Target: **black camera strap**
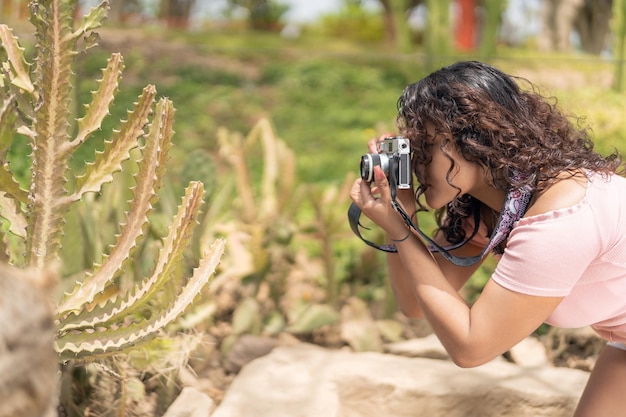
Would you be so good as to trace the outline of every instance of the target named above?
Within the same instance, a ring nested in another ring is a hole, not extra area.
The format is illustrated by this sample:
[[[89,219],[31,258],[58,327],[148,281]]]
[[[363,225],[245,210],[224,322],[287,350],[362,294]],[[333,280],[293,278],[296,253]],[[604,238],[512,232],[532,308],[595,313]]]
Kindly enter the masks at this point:
[[[390,169],[390,181],[392,205],[401,216],[409,229],[413,230],[427,242],[430,252],[438,252],[447,260],[458,266],[469,266],[477,263],[487,254],[494,250],[497,246],[507,238],[515,222],[523,217],[532,196],[532,187],[528,186],[509,190],[506,196],[496,225],[488,243],[479,255],[471,257],[461,257],[451,254],[450,251],[461,247],[473,238],[478,231],[480,222],[480,214],[478,210],[474,213],[474,229],[471,235],[463,241],[457,244],[444,247],[438,244],[416,226],[409,216],[396,200],[395,173]],[[349,222],[352,230],[360,239],[370,246],[385,252],[394,253],[398,251],[394,244],[379,245],[367,240],[360,234],[359,226],[368,229],[359,222],[361,211],[353,202],[348,211]]]

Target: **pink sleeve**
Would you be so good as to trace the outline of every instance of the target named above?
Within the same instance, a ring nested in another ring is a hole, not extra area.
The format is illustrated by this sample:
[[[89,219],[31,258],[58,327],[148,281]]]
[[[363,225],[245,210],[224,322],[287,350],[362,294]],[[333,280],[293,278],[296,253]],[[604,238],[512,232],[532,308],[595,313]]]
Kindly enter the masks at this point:
[[[492,278],[500,285],[513,291],[530,295],[545,296],[567,296],[573,287],[592,261],[597,256],[601,246],[600,237],[591,211],[588,206],[577,205],[573,207],[527,218],[520,220],[511,233],[504,253],[497,266]]]

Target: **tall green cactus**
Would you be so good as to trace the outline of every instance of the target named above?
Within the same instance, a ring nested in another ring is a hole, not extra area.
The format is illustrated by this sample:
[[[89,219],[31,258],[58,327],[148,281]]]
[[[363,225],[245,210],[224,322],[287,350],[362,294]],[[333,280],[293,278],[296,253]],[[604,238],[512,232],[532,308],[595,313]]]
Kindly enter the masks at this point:
[[[75,121],[70,105],[73,95],[73,64],[77,54],[95,45],[97,38],[94,30],[101,25],[108,11],[108,2],[104,1],[74,25],[75,0],[43,0],[30,3],[31,21],[35,28],[36,40],[33,72],[17,39],[6,25],[0,25],[0,209],[3,259],[10,264],[41,270],[58,264],[66,226],[64,215],[88,193],[99,193],[105,183],[115,182],[114,174],[124,170],[124,161],[136,159],[135,184],[124,223],[101,263],[87,271],[71,293],[65,295],[57,309],[58,331],[56,345],[60,360],[80,359],[89,360],[121,351],[150,339],[185,311],[213,276],[224,249],[224,240],[218,239],[205,251],[191,277],[184,277],[180,266],[184,250],[189,244],[203,202],[204,188],[202,183],[193,180],[188,186],[177,213],[163,242],[152,274],[127,292],[111,291],[115,280],[133,260],[134,250],[144,238],[149,221],[148,216],[157,200],[157,192],[161,188],[172,137],[175,111],[170,100],[156,100],[156,88],[150,85],[145,88],[133,108],[105,142],[103,151],[95,153],[95,162],[86,165],[82,175],[73,172],[70,163],[77,150],[101,127],[117,91],[124,66],[121,54],[112,54],[82,117]],[[32,165],[29,190],[23,190],[15,179],[8,161],[9,150],[19,134],[30,140]]]

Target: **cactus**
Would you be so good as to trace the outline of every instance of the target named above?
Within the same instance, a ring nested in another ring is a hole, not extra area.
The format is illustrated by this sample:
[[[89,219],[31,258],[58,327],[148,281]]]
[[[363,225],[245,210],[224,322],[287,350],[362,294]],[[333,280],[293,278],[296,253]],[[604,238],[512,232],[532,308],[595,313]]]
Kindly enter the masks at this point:
[[[39,271],[57,267],[67,227],[65,216],[72,207],[85,202],[86,196],[98,195],[106,183],[114,183],[129,161],[135,163],[134,184],[124,223],[101,261],[84,272],[72,291],[64,295],[56,309],[57,334],[56,347],[61,362],[72,360],[91,361],[120,352],[150,340],[187,309],[213,276],[224,249],[224,240],[218,239],[206,248],[191,276],[187,278],[181,265],[185,249],[190,242],[203,203],[204,189],[202,182],[191,181],[161,247],[151,274],[126,291],[120,291],[114,282],[135,259],[136,249],[145,238],[151,214],[161,188],[172,137],[175,110],[171,101],[164,98],[157,100],[155,86],[146,86],[134,106],[105,143],[102,151],[96,152],[93,163],[86,164],[82,175],[72,170],[70,161],[77,151],[100,129],[118,89],[124,67],[122,55],[115,53],[111,55],[89,103],[84,106],[84,114],[76,120],[70,105],[73,94],[72,65],[77,54],[96,45],[96,30],[107,16],[108,2],[103,1],[74,25],[75,0],[51,1],[34,1],[29,5],[36,38],[34,66],[26,61],[24,49],[9,27],[0,24],[0,177],[1,256],[6,263]],[[24,190],[12,171],[8,156],[12,144],[19,135],[27,137],[32,151],[29,189]]]

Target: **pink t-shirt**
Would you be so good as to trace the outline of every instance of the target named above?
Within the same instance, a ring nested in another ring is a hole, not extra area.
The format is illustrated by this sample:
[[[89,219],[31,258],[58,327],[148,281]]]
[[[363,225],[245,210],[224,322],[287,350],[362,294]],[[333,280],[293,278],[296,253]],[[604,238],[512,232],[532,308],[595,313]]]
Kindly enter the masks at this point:
[[[498,284],[510,290],[530,295],[566,297],[545,322],[558,327],[571,328],[590,326],[601,336],[611,341],[626,342],[626,178],[614,175],[606,179],[598,174],[591,174],[585,197],[574,206],[524,218],[518,221],[511,232],[504,253],[500,259],[492,278]]]

